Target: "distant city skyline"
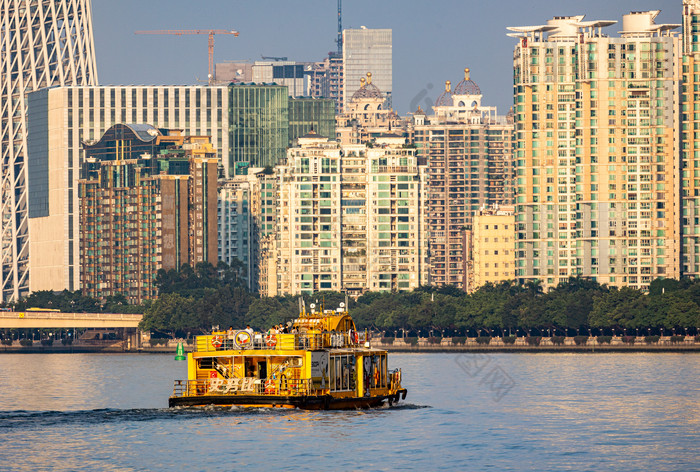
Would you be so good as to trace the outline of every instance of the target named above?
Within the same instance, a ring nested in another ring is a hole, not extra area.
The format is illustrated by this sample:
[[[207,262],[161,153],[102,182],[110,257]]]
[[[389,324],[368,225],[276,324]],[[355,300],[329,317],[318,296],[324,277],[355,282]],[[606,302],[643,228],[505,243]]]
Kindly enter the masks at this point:
[[[100,82],[104,85],[140,84],[149,85],[172,84],[192,84],[207,80],[207,36],[136,36],[133,31],[148,29],[235,29],[241,32],[240,37],[216,36],[215,62],[238,60],[257,60],[262,56],[287,56],[290,60],[307,61],[322,60],[328,52],[336,49],[336,0],[308,0],[302,3],[273,0],[258,2],[206,0],[193,9],[192,3],[179,0],[119,1],[94,0],[92,5],[97,60]],[[505,114],[512,103],[512,56],[515,40],[506,36],[506,26],[542,24],[553,16],[585,14],[587,20],[622,20],[622,15],[632,11],[662,9],[656,23],[681,23],[682,0],[620,0],[613,2],[602,0],[589,0],[584,3],[571,0],[536,0],[528,2],[509,0],[490,2],[447,0],[432,3],[429,7],[415,0],[392,0],[376,3],[365,0],[357,0],[343,4],[343,28],[391,28],[393,32],[393,106],[402,115],[420,105],[426,109],[444,90],[444,80],[459,81],[464,67],[470,67],[475,82],[479,84],[486,104],[498,106],[500,112]],[[614,25],[603,30],[609,35],[616,36],[620,25]]]

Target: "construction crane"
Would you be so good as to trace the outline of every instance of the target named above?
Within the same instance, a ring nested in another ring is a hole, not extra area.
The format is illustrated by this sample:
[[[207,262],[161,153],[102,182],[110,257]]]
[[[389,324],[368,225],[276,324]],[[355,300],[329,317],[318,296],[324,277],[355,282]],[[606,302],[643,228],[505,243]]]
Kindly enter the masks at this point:
[[[234,30],[209,29],[198,30],[158,30],[136,31],[135,34],[146,34],[169,35],[185,35],[204,34],[208,35],[208,79],[209,85],[212,85],[214,81],[214,64],[213,60],[214,44],[214,35],[219,34],[233,34],[236,38],[239,34],[239,32]]]

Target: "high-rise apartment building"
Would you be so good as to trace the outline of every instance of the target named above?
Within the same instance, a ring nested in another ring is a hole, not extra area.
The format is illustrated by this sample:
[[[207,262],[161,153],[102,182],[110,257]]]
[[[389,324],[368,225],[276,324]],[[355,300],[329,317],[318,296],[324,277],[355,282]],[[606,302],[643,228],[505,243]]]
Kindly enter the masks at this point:
[[[681,223],[682,227],[681,268],[681,275],[696,278],[700,277],[700,0],[683,0],[683,9],[682,82],[681,87],[681,119],[682,123],[681,136]]]
[[[319,98],[325,98],[329,97],[328,73],[330,68],[329,64],[330,58],[326,58],[322,61],[314,62],[307,65],[305,69],[309,79],[309,96]]]
[[[0,240],[0,302],[15,300],[28,294],[30,287],[29,207],[28,198],[27,116],[28,106],[26,93],[46,87],[70,85],[96,85],[97,81],[90,0],[38,1],[32,0],[0,0],[0,125],[0,155],[2,159],[0,194],[1,233]],[[36,145],[48,147],[50,142],[43,140]]]
[[[253,235],[257,258],[254,270],[254,277],[255,289],[262,294],[277,295],[277,259],[272,255],[276,255],[277,221],[277,213],[279,202],[279,182],[276,170],[266,169],[262,171],[254,173],[254,180],[252,205],[254,220],[254,226]]]
[[[279,187],[276,252],[269,255],[276,260],[276,287],[270,287],[269,292],[275,294],[297,294],[326,290],[345,291],[354,297],[367,291],[408,290],[427,283],[427,273],[425,269],[426,246],[422,189],[424,182],[424,169],[418,165],[415,150],[404,148],[404,138],[390,137],[377,139],[375,147],[360,145],[341,147],[338,143],[312,134],[299,139],[300,147],[289,149],[286,164],[277,168]]]
[[[244,269],[248,289],[254,291],[262,291],[267,282],[267,266],[260,264],[265,258],[269,245],[269,241],[273,239],[275,226],[277,198],[277,184],[273,169],[249,168],[247,174],[219,180],[218,228],[219,246],[219,259],[233,267]]]
[[[253,190],[253,186],[248,177],[254,169],[249,169],[249,174],[227,179],[219,180],[218,197],[218,259],[243,272],[249,290],[253,289],[254,272],[253,266],[256,259],[252,233],[254,225],[251,207]]]
[[[178,269],[185,263],[194,266],[200,262],[217,263],[217,157],[208,137],[180,135],[180,131],[161,131],[149,125],[119,125],[110,128],[97,143],[85,146],[85,157],[79,182],[81,285],[84,294],[96,298],[123,294],[129,302],[137,304],[156,297],[155,277],[159,269]]]
[[[414,114],[414,139],[418,156],[427,162],[428,176],[427,192],[428,196],[427,211],[430,251],[430,283],[436,285],[451,285],[466,289],[467,265],[468,258],[465,249],[465,232],[471,229],[473,214],[484,206],[513,204],[513,125],[511,117],[498,115],[495,107],[483,106],[481,91],[466,68],[464,79],[458,83],[453,93],[450,82],[446,82],[446,89],[436,102],[433,116],[427,116],[420,110]]]
[[[342,84],[343,94],[338,101],[343,104],[340,111],[344,111],[348,101],[357,89],[357,85],[367,72],[371,72],[373,82],[383,93],[385,97],[385,109],[392,109],[393,76],[392,55],[392,29],[370,29],[363,27],[359,29],[347,29],[343,31]]]
[[[610,21],[584,21],[582,16],[556,17],[545,25],[509,28],[519,40],[514,55],[517,195],[516,199],[517,253],[517,277],[520,282],[538,279],[546,286],[552,286],[573,276],[589,277],[601,283],[645,289],[653,279],[660,277],[678,278],[680,240],[678,207],[679,155],[676,133],[680,126],[678,85],[680,77],[680,37],[672,31],[680,25],[654,24],[658,11],[624,14],[620,37],[608,37],[602,29],[615,23]]]
[[[315,98],[328,98],[335,101],[337,114],[341,111],[343,102],[343,56],[336,52],[332,52],[322,61],[313,63],[306,66],[306,72],[309,78],[309,95]]]

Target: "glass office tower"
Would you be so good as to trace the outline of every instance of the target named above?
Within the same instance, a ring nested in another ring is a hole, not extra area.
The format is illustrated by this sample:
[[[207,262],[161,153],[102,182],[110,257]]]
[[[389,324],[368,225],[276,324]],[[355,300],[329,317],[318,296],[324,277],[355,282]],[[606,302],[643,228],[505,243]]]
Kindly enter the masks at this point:
[[[274,166],[285,156],[289,140],[288,122],[289,102],[287,87],[270,84],[231,84],[229,88],[229,171],[238,174],[245,173],[245,168],[254,167]]]

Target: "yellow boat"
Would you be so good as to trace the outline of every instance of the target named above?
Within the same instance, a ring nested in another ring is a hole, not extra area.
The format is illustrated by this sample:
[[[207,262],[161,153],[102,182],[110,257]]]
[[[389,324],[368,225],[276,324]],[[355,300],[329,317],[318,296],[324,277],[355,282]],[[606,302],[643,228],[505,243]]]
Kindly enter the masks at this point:
[[[303,306],[298,318],[289,324],[289,333],[256,333],[251,330],[217,331],[209,335],[196,337],[195,350],[187,354],[188,380],[176,380],[173,393],[169,400],[169,407],[214,405],[223,406],[298,408],[305,409],[348,409],[378,407],[385,403],[393,404],[406,397],[407,391],[401,385],[401,369],[388,371],[387,351],[371,348],[368,333],[359,333],[342,302],[337,310],[317,310],[312,303],[310,313]]]

